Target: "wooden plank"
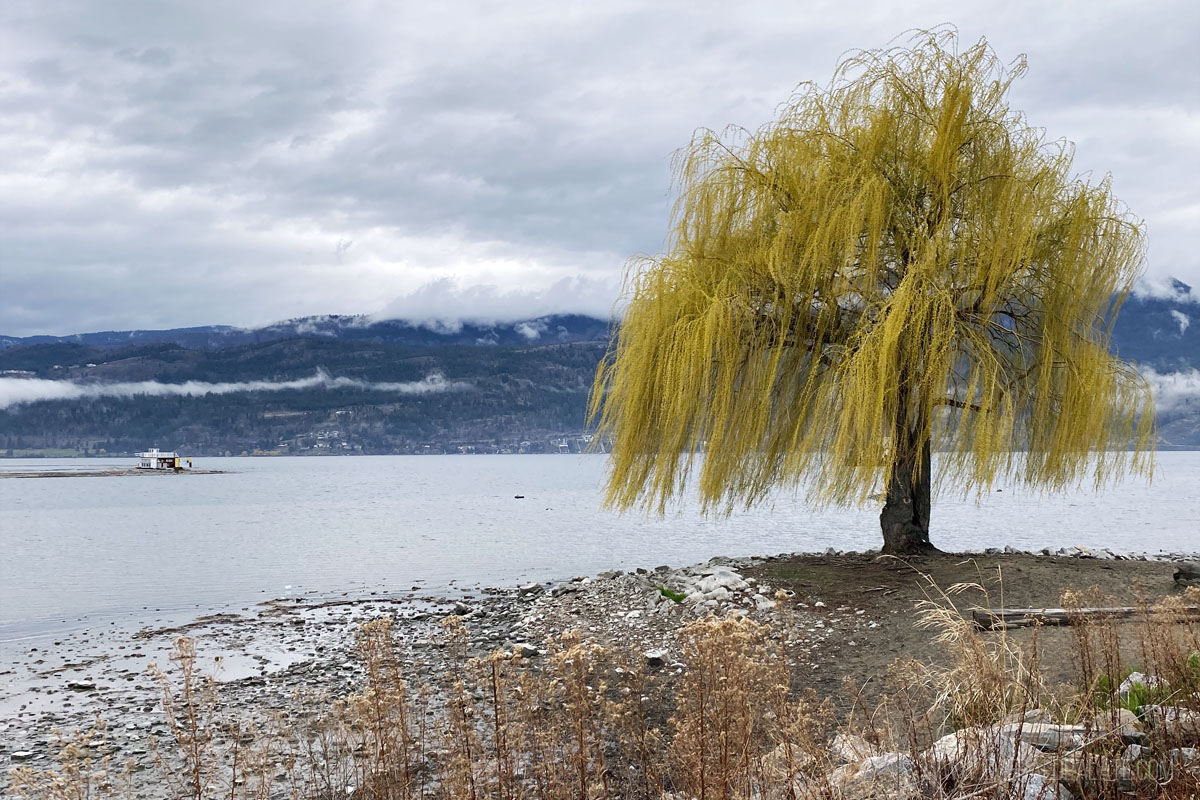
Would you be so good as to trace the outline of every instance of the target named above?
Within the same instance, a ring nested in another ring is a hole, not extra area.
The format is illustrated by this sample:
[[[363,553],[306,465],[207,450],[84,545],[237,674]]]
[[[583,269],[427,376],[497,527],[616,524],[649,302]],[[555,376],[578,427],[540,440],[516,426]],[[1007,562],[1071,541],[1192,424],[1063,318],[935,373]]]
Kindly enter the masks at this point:
[[[1100,607],[1096,608],[1067,609],[1063,608],[1007,608],[977,609],[972,612],[972,618],[975,625],[983,630],[990,630],[1038,625],[1068,625],[1080,620],[1114,619],[1125,619],[1133,617],[1143,610],[1136,607]],[[1182,616],[1189,619],[1200,617],[1200,606],[1187,606],[1181,610]]]

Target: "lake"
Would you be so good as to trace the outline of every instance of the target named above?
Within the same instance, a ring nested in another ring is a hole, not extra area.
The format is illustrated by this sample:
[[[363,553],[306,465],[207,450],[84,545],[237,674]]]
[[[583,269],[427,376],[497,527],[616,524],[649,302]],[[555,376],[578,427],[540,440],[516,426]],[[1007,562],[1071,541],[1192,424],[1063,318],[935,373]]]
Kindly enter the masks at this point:
[[[217,475],[0,479],[0,641],[68,627],[175,611],[224,608],[299,594],[335,597],[404,591],[416,586],[435,592],[561,579],[610,569],[689,564],[713,557],[878,547],[878,510],[811,510],[794,491],[778,492],[768,504],[727,517],[706,518],[690,505],[662,519],[601,509],[605,456],[522,455],[196,459],[196,468],[229,470]],[[1136,477],[1098,493],[1032,494],[1001,483],[978,505],[974,498],[943,498],[933,505],[933,540],[943,549],[961,551],[1008,545],[1021,549],[1082,545],[1128,552],[1194,552],[1200,524],[1200,452],[1163,452],[1152,484]],[[0,472],[84,470],[133,465],[133,460],[36,460],[0,460]]]

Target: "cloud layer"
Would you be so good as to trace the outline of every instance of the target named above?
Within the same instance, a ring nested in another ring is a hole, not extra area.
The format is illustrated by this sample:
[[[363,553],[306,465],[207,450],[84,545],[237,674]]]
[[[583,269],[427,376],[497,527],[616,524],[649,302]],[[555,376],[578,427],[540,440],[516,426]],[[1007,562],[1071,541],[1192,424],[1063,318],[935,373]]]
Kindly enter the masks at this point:
[[[1160,415],[1168,415],[1189,409],[1200,409],[1200,370],[1195,369],[1170,373],[1159,373],[1152,368],[1144,368],[1140,372],[1149,384],[1154,395],[1157,410]]]
[[[432,374],[418,382],[370,382],[344,377],[332,377],[320,369],[315,376],[289,381],[209,382],[191,381],[175,384],[156,381],[98,383],[85,383],[63,380],[0,378],[0,409],[49,400],[74,400],[112,397],[121,398],[140,396],[180,396],[191,397],[250,392],[274,392],[313,389],[355,389],[409,395],[429,394],[470,389],[469,383],[447,381],[441,374]]]
[[[956,23],[966,44],[985,34],[1003,57],[1029,54],[1030,74],[1014,88],[1012,101],[1049,135],[1076,141],[1078,169],[1113,174],[1116,193],[1149,223],[1151,275],[1172,274],[1200,287],[1200,266],[1194,246],[1200,223],[1192,176],[1200,172],[1200,71],[1194,67],[1200,8],[1187,0],[1001,5],[928,0],[849,0],[837,3],[724,3],[557,2],[418,4],[126,0],[116,5],[74,0],[12,0],[0,10],[0,331],[17,335],[222,323],[248,326],[308,314],[421,312],[417,300],[457,287],[464,316],[504,317],[527,296],[565,303],[550,310],[606,314],[617,296],[627,256],[662,249],[669,204],[669,156],[700,126],[761,126],[801,80],[827,81],[840,54],[852,48],[884,46],[905,29]],[[561,286],[591,287],[561,297]]]

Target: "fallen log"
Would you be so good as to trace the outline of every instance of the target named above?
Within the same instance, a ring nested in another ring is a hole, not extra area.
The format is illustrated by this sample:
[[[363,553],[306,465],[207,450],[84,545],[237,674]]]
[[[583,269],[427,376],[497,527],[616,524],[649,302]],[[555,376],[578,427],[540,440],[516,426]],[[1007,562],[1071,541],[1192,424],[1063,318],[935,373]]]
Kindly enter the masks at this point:
[[[1008,608],[976,609],[971,612],[975,626],[984,630],[1024,627],[1035,625],[1053,626],[1074,624],[1078,622],[1105,619],[1127,619],[1142,613],[1144,609],[1137,607],[1100,607],[1075,609],[1055,608]],[[1181,609],[1161,612],[1165,614],[1176,615],[1182,619],[1200,618],[1200,606],[1186,606]]]

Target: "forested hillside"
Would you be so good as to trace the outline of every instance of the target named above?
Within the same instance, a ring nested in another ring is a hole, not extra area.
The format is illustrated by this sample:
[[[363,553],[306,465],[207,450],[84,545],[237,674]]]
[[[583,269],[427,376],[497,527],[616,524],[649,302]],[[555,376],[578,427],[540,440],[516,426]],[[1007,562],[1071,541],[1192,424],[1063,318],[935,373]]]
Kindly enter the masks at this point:
[[[9,394],[0,393],[0,454],[124,454],[158,445],[193,455],[273,453],[575,452],[587,445],[584,411],[595,368],[609,341],[610,323],[589,317],[564,315],[502,324],[427,325],[332,316],[294,320],[251,331],[219,326],[161,331],[121,331],[63,336],[0,337],[0,376]],[[1160,447],[1200,447],[1200,307],[1189,287],[1178,283],[1166,295],[1130,297],[1116,323],[1113,346],[1122,357],[1136,361],[1158,390]],[[76,394],[59,400],[51,390],[71,387]],[[182,392],[187,381],[205,384]]]
[[[90,383],[202,381],[208,383],[284,382],[324,375],[329,379],[309,388],[281,391],[241,390],[191,396],[136,394],[15,404],[0,412],[0,442],[15,456],[32,449],[116,454],[158,446],[197,455],[250,452],[311,453],[384,453],[579,450],[587,395],[604,342],[582,342],[522,347],[465,347],[449,345],[421,348],[304,338],[211,351],[191,350],[174,345],[148,345],[106,352],[77,345],[38,345],[0,354],[0,369],[30,370],[40,376]],[[433,376],[442,377],[446,388],[407,393],[385,384],[415,385]],[[43,367],[42,357],[71,361],[71,366]],[[339,385],[339,379],[353,379],[355,385]]]

